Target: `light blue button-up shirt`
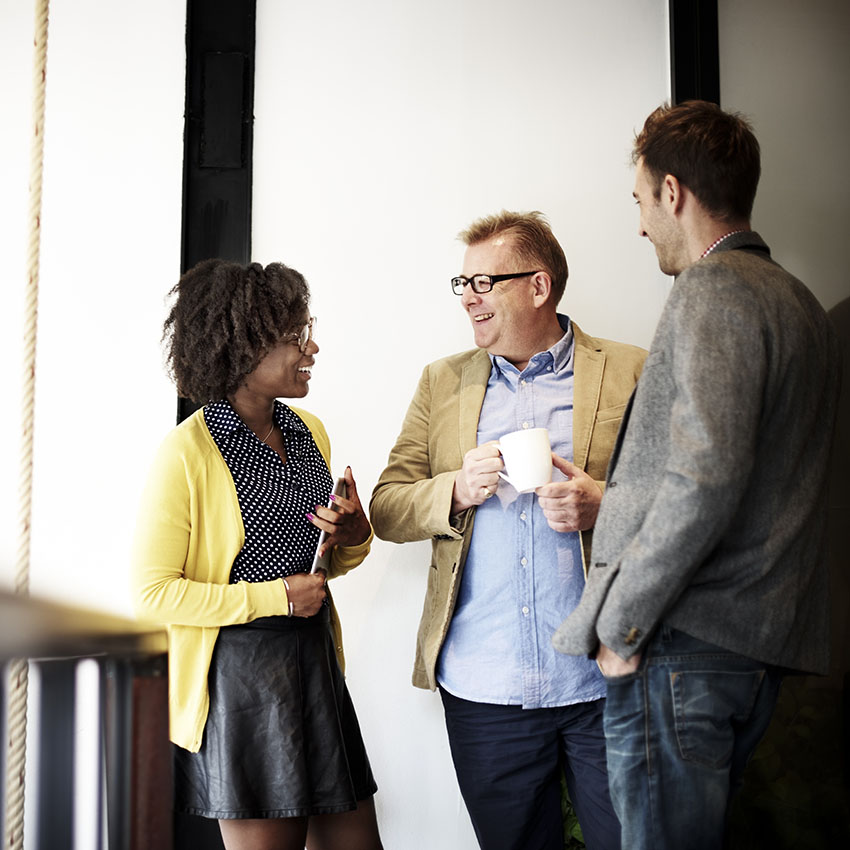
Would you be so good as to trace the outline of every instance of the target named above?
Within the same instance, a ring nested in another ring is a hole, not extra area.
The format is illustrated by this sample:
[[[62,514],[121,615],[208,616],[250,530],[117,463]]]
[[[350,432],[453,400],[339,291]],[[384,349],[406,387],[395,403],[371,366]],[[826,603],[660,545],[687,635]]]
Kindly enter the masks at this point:
[[[584,586],[579,533],[557,533],[549,527],[534,493],[520,494],[502,478],[496,494],[477,508],[472,537],[453,618],[437,664],[438,682],[453,695],[476,702],[518,705],[528,708],[556,707],[605,697],[605,683],[594,661],[558,653],[551,645],[552,634],[577,605]],[[552,448],[561,457],[573,459],[572,426],[574,378],[574,347],[572,330],[567,316],[558,315],[565,334],[550,350],[534,355],[522,372],[500,356],[491,356],[492,367],[478,424],[478,444],[524,428],[547,427]],[[563,474],[553,467],[553,480],[564,480]]]

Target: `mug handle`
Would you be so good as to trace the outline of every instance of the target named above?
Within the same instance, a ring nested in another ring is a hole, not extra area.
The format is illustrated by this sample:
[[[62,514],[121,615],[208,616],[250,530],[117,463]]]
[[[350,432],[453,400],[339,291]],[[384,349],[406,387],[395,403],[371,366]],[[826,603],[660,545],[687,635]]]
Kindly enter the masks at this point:
[[[510,478],[503,472],[499,470],[498,475],[505,480],[512,486],[514,486]],[[495,447],[499,450],[500,456],[503,458],[499,441],[494,442]],[[504,465],[504,459],[503,462]]]

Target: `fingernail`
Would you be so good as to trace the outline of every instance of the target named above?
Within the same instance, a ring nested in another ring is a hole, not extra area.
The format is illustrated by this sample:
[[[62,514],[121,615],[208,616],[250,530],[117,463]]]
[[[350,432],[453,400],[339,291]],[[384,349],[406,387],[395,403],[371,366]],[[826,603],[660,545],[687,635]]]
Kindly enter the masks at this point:
[[[306,515],[307,519],[312,521],[314,519],[314,515],[312,513],[308,512]]]
[[[330,498],[330,500],[335,502],[336,500],[336,496],[333,494],[331,494],[329,498]]]

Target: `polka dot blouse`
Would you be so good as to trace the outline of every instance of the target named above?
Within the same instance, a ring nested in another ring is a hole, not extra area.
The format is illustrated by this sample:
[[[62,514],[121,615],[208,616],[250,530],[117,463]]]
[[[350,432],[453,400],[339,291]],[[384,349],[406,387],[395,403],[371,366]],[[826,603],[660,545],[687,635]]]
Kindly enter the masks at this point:
[[[237,494],[245,532],[245,541],[232,566],[229,583],[243,581],[255,582],[271,580],[310,570],[320,531],[305,517],[320,504],[326,504],[332,487],[332,477],[309,429],[300,418],[281,402],[274,401],[274,422],[282,429],[287,458],[286,464],[273,449],[265,444],[248,428],[228,402],[224,400],[204,406],[205,422],[231,473]]]

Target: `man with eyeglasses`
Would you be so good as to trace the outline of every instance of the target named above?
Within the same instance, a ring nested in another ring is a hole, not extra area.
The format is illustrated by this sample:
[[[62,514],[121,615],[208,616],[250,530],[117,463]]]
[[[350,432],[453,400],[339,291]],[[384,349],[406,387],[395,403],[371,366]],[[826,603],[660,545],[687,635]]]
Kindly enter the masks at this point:
[[[647,353],[639,348],[588,336],[557,308],[569,274],[564,252],[541,214],[504,212],[475,221],[460,237],[467,246],[462,273],[450,283],[471,321],[476,348],[426,366],[396,443],[371,499],[371,520],[378,536],[396,542],[432,539],[433,555],[413,677],[414,686],[440,690],[456,774],[481,847],[487,850],[562,850],[561,776],[563,772],[589,850],[620,848],[620,828],[609,798],[602,716],[605,683],[594,661],[556,653],[551,644],[552,633],[579,601],[606,469],[622,415]],[[495,441],[504,434],[530,427],[547,427],[553,449],[553,482],[522,495],[498,477],[504,467]]]

